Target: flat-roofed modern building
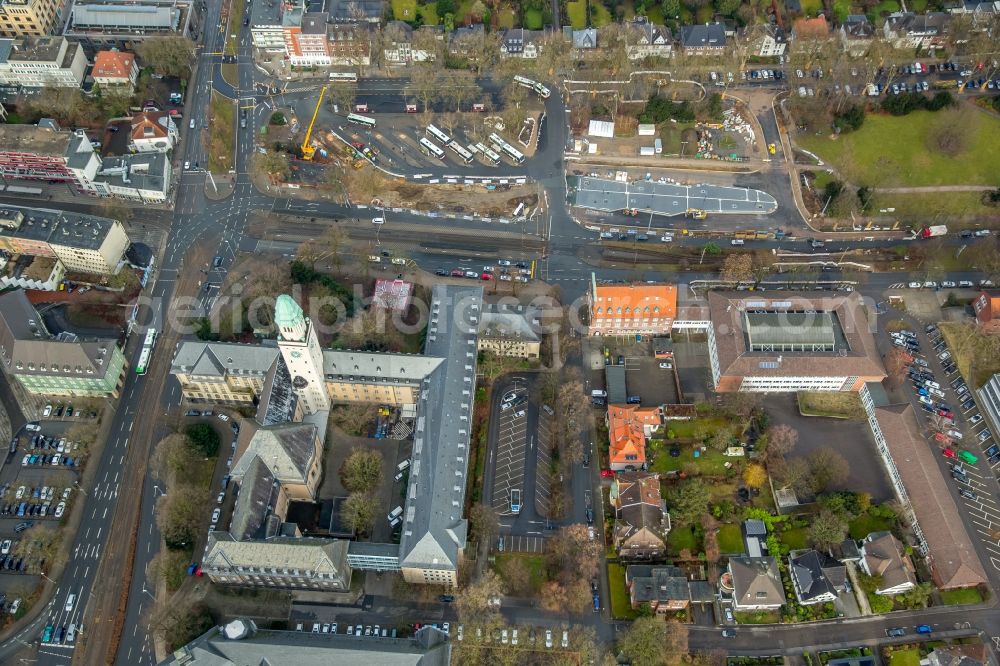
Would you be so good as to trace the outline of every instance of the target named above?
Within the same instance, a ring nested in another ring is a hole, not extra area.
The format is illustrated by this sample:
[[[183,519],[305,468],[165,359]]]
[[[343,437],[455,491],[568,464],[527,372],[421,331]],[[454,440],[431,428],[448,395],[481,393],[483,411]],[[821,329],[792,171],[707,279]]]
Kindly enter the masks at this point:
[[[121,222],[107,218],[72,212],[35,208],[5,206],[0,209],[0,248],[10,252],[45,257],[55,257],[62,261],[68,271],[102,275],[117,273],[130,242]]]
[[[192,18],[191,3],[186,0],[71,0],[63,35],[77,39],[96,48],[119,45],[124,41],[135,41],[154,36],[177,35],[187,36]]]
[[[712,292],[708,293],[709,321],[705,322],[713,381],[717,391],[787,392],[804,390],[821,391],[858,391],[866,382],[882,380],[886,375],[860,297],[855,293],[834,296],[803,293],[787,293],[778,298],[747,295],[743,292]]]
[[[101,163],[83,129],[76,132],[60,131],[46,127],[27,125],[6,125],[0,125],[0,176],[12,179],[55,181],[68,183],[81,192],[94,194],[93,182]]]
[[[27,36],[11,40],[0,40],[0,83],[7,85],[16,85],[28,88],[57,87],[78,88],[83,82],[87,67],[87,60],[80,44],[58,36],[31,37]]]
[[[117,397],[124,380],[125,359],[114,338],[84,338],[64,333],[55,337],[47,330],[41,317],[20,289],[0,295],[0,364],[8,375],[17,379],[29,394],[62,396]]]

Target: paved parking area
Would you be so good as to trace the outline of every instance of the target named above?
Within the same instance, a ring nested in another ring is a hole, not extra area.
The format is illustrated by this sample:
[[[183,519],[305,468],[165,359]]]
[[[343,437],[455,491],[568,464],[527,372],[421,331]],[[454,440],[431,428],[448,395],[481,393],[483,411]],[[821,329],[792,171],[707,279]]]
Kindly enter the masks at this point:
[[[548,516],[550,505],[551,465],[551,418],[546,413],[540,413],[538,421],[536,458],[535,505],[535,512],[541,516]]]
[[[491,503],[493,507],[499,515],[511,515],[511,491],[515,489],[520,490],[522,503],[526,500],[526,491],[524,487],[525,465],[528,444],[527,419],[527,407],[528,395],[526,383],[515,379],[498,399],[494,409],[494,418],[497,423],[493,451],[495,456]]]
[[[575,183],[575,190],[571,196],[571,204],[579,207],[607,211],[615,211],[632,208],[665,216],[675,216],[682,215],[693,209],[705,211],[710,214],[771,214],[777,209],[777,201],[764,191],[745,188],[706,184],[696,185],[683,185],[669,182],[641,181],[628,183],[614,180],[590,177],[579,177]]]
[[[771,425],[789,425],[798,432],[799,442],[790,457],[804,457],[821,448],[832,448],[848,460],[850,467],[849,476],[843,484],[829,488],[829,490],[851,490],[868,492],[876,504],[894,498],[892,488],[880,460],[866,422],[862,420],[850,420],[803,416],[799,413],[795,394],[770,394],[765,403]]]
[[[520,535],[506,535],[504,538],[504,550],[510,552],[537,553],[543,553],[545,540],[542,536]]]

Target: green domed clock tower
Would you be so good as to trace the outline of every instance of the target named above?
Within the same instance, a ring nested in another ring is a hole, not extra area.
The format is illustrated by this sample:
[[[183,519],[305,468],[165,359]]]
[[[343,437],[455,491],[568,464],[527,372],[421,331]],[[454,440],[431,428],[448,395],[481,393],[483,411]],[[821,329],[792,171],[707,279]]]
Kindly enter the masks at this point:
[[[329,409],[329,399],[323,373],[323,355],[316,333],[301,307],[289,295],[283,294],[277,298],[275,306],[275,323],[278,329],[278,346],[291,376],[294,389],[306,415]]]

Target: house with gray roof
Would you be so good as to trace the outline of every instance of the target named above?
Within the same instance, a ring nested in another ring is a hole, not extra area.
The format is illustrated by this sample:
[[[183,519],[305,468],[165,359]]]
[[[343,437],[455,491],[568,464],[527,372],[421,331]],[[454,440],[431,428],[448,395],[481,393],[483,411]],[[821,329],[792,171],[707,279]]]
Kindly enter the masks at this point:
[[[38,395],[61,396],[117,397],[123,383],[126,361],[116,339],[108,338],[81,337],[69,332],[54,336],[48,331],[41,316],[27,298],[23,290],[17,289],[0,295],[0,364],[9,377],[16,379],[27,392]]]
[[[729,559],[729,572],[732,578],[733,592],[732,597],[734,609],[738,611],[751,610],[775,610],[785,604],[785,596],[776,558],[771,556],[759,557],[742,556]]]
[[[846,566],[824,553],[814,550],[807,550],[789,554],[789,570],[796,596],[799,602],[804,605],[810,605],[835,601],[841,593],[846,591],[847,572]]]
[[[680,45],[686,54],[693,55],[708,55],[722,53],[726,47],[726,41],[725,26],[719,22],[694,25],[682,26],[680,37]]]
[[[514,28],[501,31],[500,53],[502,58],[513,57],[535,60],[541,52],[541,39],[546,33],[542,30],[527,30],[523,28]]]
[[[661,566],[639,565],[631,565],[626,568],[626,585],[629,590],[631,607],[637,609],[646,603],[658,615],[685,610],[690,606],[691,595],[687,578],[679,567],[667,565]]]
[[[319,431],[315,425],[308,423],[285,423],[267,426],[259,425],[255,421],[245,420],[240,430],[233,465],[229,474],[238,483],[247,472],[255,459],[260,459],[291,498],[302,500],[314,500],[321,473],[322,444]]]

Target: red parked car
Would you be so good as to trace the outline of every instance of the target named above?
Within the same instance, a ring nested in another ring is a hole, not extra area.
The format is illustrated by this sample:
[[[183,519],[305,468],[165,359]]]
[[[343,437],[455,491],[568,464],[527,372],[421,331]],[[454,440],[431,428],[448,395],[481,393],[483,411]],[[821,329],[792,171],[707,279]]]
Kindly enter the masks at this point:
[[[937,431],[934,435],[935,440],[940,443],[950,443],[951,441],[949,437],[943,433]]]
[[[450,272],[450,276],[453,277],[464,277],[464,272],[460,270],[456,269]]]
[[[492,280],[493,279],[493,275],[489,273],[485,272],[481,274],[481,280],[486,281]]]
[[[939,409],[937,412],[939,416],[943,417],[947,419],[953,419],[954,417],[953,412],[949,410],[943,409]]]
[[[949,448],[946,448],[942,450],[943,455],[948,458],[956,458],[956,454],[953,450]]]
[[[600,475],[605,478],[610,478],[614,477],[614,472],[610,470],[601,470]]]

